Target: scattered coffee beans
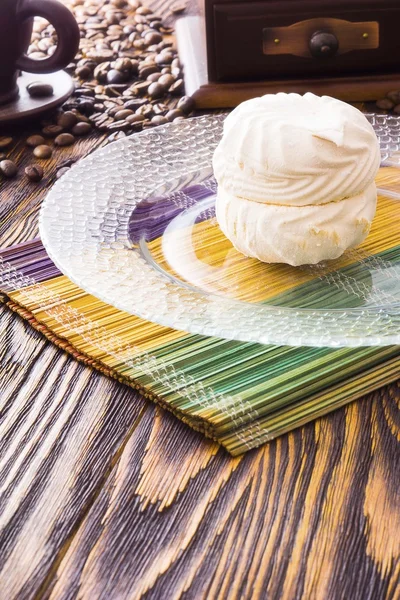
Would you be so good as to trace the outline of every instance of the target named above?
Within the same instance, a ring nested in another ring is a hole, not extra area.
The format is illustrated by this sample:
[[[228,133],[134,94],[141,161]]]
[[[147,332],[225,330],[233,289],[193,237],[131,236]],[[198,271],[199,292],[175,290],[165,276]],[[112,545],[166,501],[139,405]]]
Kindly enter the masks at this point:
[[[385,110],[390,110],[394,108],[395,104],[388,98],[384,98],[384,99],[379,100],[376,102],[376,106],[380,109]]]
[[[386,97],[378,100],[376,103],[376,107],[380,110],[387,111],[391,111],[396,114],[400,114],[400,90],[395,90],[387,93]]]
[[[141,5],[141,0],[64,0],[77,20],[81,35],[80,49],[75,59],[66,69],[75,78],[76,88],[72,95],[64,104],[61,112],[44,125],[40,136],[30,136],[25,143],[34,149],[34,155],[40,158],[50,158],[52,149],[44,144],[44,137],[53,138],[56,146],[72,145],[76,137],[87,135],[92,131],[100,132],[113,139],[142,129],[185,118],[194,110],[193,98],[185,96],[176,104],[175,97],[181,95],[184,89],[181,64],[168,36],[173,30],[164,26],[160,17],[153,13],[152,8]],[[57,46],[56,32],[53,27],[44,22],[35,22],[33,39],[27,53],[32,57],[52,55]],[[52,87],[40,80],[29,85],[29,93],[36,98],[53,93]],[[177,14],[186,10],[186,2],[182,0],[171,3],[171,12]]]

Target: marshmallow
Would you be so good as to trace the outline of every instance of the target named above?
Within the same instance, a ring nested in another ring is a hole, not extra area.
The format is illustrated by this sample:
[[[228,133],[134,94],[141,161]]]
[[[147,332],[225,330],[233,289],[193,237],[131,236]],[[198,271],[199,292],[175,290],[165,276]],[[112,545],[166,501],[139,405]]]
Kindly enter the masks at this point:
[[[216,205],[216,214],[218,222],[223,232],[241,253],[268,263],[285,263],[295,266],[307,264],[315,264],[321,261],[335,259],[341,256],[345,250],[359,245],[368,235],[376,208],[376,187],[373,181],[362,194],[346,199],[322,205],[302,206],[281,206],[270,204],[262,204],[234,196],[224,190],[219,190]]]
[[[225,120],[223,136],[213,158],[214,173],[218,183],[217,219],[224,233],[241,252],[267,262],[284,262],[294,265],[306,264],[339,257],[345,250],[361,243],[368,233],[376,208],[376,191],[374,180],[380,164],[379,144],[372,126],[359,110],[341,101],[328,97],[318,97],[310,93],[304,95],[279,93],[247,101],[236,108]]]

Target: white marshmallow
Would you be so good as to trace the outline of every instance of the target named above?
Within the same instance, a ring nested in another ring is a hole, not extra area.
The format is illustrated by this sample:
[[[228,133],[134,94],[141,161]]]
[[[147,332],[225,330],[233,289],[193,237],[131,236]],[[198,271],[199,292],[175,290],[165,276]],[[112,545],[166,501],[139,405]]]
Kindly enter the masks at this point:
[[[265,262],[277,263],[281,262],[296,266],[338,258],[348,249],[359,245],[368,234],[376,209],[377,194],[374,180],[380,164],[379,144],[373,128],[362,113],[350,105],[329,97],[318,97],[310,93],[304,95],[279,93],[247,101],[236,108],[226,119],[222,139],[214,154],[213,164],[218,186],[216,209],[217,219],[222,230],[240,252]]]
[[[219,189],[216,205],[217,220],[223,232],[241,253],[268,263],[285,263],[295,266],[317,263],[324,260],[336,259],[346,250],[360,244],[367,237],[376,209],[376,183],[371,183],[365,191],[358,195],[341,201],[311,206],[280,206],[255,202],[234,196],[223,189]]]
[[[380,164],[379,144],[373,128],[361,112],[348,104],[329,97],[319,97],[309,93],[304,95],[280,93],[250,100],[239,105],[225,120],[223,137],[215,153],[213,163],[215,175],[219,185],[234,195],[263,203],[300,206],[330,202],[357,195],[365,189],[374,179]]]

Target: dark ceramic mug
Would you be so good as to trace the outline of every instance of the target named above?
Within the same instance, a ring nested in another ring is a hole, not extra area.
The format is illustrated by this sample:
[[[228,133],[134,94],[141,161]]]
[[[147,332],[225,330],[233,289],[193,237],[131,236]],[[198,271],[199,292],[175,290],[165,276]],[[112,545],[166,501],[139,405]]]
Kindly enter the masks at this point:
[[[67,8],[55,0],[0,0],[0,104],[11,100],[18,95],[17,77],[20,70],[32,73],[50,73],[62,69],[74,58],[79,46],[80,35],[78,26],[73,16]],[[33,20],[35,16],[42,17],[51,23],[57,32],[58,40],[57,48],[54,54],[42,60],[32,60],[26,54],[31,39]]]

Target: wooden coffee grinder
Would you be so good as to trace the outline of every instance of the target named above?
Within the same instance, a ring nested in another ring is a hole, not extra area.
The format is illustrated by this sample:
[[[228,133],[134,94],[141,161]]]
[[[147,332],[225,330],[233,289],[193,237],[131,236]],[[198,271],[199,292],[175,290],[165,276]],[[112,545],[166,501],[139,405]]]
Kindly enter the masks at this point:
[[[176,22],[179,54],[185,70],[186,93],[194,96],[198,107],[232,107],[249,98],[279,91],[304,93],[310,91],[320,95],[327,94],[348,101],[374,100],[391,90],[400,88],[400,0],[199,0],[199,16],[185,17]]]

